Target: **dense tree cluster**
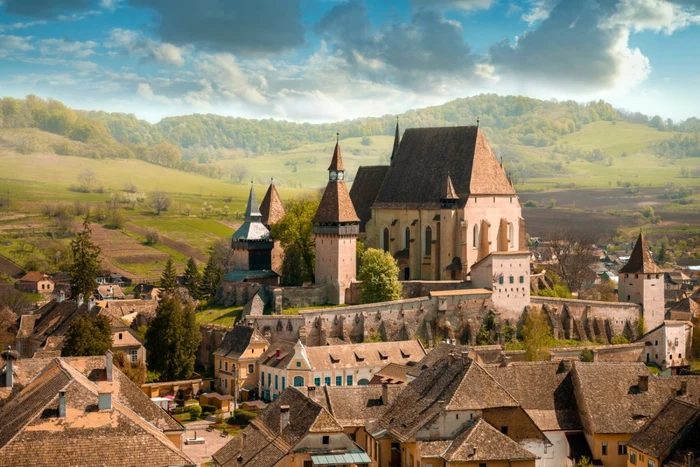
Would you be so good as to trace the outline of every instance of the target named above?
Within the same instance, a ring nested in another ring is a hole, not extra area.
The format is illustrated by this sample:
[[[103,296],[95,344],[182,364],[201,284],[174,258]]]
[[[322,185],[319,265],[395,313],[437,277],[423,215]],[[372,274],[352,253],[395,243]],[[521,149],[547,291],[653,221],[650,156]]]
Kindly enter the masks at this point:
[[[313,281],[315,264],[315,249],[313,231],[313,218],[318,208],[320,199],[305,196],[290,200],[285,206],[286,214],[277,224],[272,226],[272,234],[275,239],[279,240],[285,252],[285,256],[282,268],[283,285],[301,285],[305,282]]]
[[[109,318],[103,315],[92,316],[88,314],[83,314],[72,321],[71,325],[66,333],[64,346],[62,350],[62,356],[93,356],[104,355],[112,346],[112,330]]]

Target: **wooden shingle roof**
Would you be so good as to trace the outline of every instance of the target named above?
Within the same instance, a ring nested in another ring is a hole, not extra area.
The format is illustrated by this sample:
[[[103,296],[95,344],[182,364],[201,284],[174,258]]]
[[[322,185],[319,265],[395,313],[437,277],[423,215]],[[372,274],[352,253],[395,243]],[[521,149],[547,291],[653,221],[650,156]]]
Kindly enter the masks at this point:
[[[214,355],[227,358],[236,359],[240,358],[251,343],[260,343],[265,344],[268,342],[258,330],[252,327],[245,325],[235,325],[226,335],[220,347],[214,353]]]
[[[425,128],[408,129],[405,131],[374,205],[377,208],[400,208],[435,209],[439,207],[445,184],[445,174],[449,172],[456,194],[463,204],[470,195],[515,195],[515,190],[508,180],[504,171],[493,154],[482,132],[475,126],[461,127]]]
[[[673,447],[679,443],[682,437],[696,425],[700,428],[700,406],[691,403],[680,399],[670,399],[649,422],[636,433],[629,442],[629,446],[642,452],[651,457],[660,458],[667,456]]]
[[[325,188],[322,198],[316,213],[313,219],[313,223],[320,224],[349,223],[356,223],[360,221],[357,215],[344,181],[330,181]]]
[[[280,221],[285,216],[285,209],[280,196],[274,184],[271,183],[260,205],[260,211],[262,215],[262,223],[267,226],[273,225]]]

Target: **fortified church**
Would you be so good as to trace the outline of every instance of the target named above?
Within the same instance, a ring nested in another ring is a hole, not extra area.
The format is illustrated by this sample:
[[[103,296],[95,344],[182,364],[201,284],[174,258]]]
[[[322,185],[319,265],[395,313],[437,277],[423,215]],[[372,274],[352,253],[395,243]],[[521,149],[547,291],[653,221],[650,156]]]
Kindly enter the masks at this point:
[[[663,273],[654,262],[641,233],[628,264],[620,270],[619,304],[530,296],[530,257],[520,203],[513,185],[478,126],[407,129],[401,139],[398,123],[389,166],[359,167],[352,189],[348,191],[340,144],[337,140],[328,169],[328,182],[313,220],[316,252],[315,284],[297,288],[277,286],[283,253],[268,228],[284,216],[284,206],[272,183],[260,207],[251,187],[245,221],[232,238],[236,268],[225,277],[223,290],[236,289],[244,303],[256,303],[259,323],[277,315],[262,316],[263,301],[281,311],[283,302],[297,306],[357,303],[356,244],[359,237],[368,248],[380,248],[390,253],[397,261],[404,286],[404,299],[396,302],[303,312],[305,322],[295,325],[290,318],[265,326],[279,333],[314,335],[318,345],[324,345],[324,335],[362,342],[362,336],[380,329],[388,340],[447,333],[467,342],[473,339],[488,313],[496,313],[499,325],[518,326],[527,310],[542,309],[548,315],[555,337],[610,342],[616,334],[638,339],[638,324],[642,318],[648,331],[664,326]],[[246,289],[246,282],[253,282],[255,287]]]

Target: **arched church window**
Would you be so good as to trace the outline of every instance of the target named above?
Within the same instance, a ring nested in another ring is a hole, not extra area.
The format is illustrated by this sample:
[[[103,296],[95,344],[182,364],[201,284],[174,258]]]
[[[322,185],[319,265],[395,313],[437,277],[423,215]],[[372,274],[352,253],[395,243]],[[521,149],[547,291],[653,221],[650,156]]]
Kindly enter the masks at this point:
[[[476,248],[478,247],[478,243],[479,229],[478,224],[474,224],[473,231],[473,247]]]
[[[427,256],[431,256],[432,252],[432,230],[430,226],[426,226],[425,231],[425,242],[424,255]]]
[[[411,236],[410,229],[409,227],[406,227],[404,237],[404,247],[405,249],[409,249],[410,245],[410,240]]]
[[[388,252],[389,250],[389,242],[390,244],[389,235],[389,229],[385,226],[382,231],[382,248],[383,250]]]

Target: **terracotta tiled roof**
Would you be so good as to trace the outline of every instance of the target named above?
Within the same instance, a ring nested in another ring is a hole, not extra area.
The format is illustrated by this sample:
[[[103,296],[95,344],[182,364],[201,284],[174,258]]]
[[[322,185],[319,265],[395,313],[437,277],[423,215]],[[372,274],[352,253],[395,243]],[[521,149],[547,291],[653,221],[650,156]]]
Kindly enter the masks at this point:
[[[66,300],[60,303],[56,300],[52,300],[37,311],[35,314],[41,316],[34,320],[34,326],[29,338],[43,344],[49,336],[61,337],[64,336],[73,320],[79,316],[88,313],[88,305],[84,303],[78,307],[78,302]],[[100,311],[100,306],[96,306],[89,312],[96,314]],[[28,329],[31,320],[27,320],[27,327]]]
[[[446,171],[450,174],[456,193],[463,204],[469,195],[515,195],[515,190],[508,181],[504,171],[493,154],[482,132],[475,126],[464,127],[406,129],[396,154],[393,160],[375,202],[376,208],[439,208],[441,198],[444,188]]]
[[[469,352],[471,347],[465,346],[440,343],[427,352],[427,353],[418,363],[418,364],[412,367],[406,375],[416,378],[420,375],[420,373],[429,367],[435,365],[440,360],[446,357],[450,352]]]
[[[30,271],[24,276],[20,279],[20,281],[27,282],[38,282],[45,279],[50,279],[50,277],[39,271]]]
[[[214,353],[214,355],[238,360],[251,343],[263,343],[267,344],[268,342],[257,329],[244,325],[237,325],[227,333],[220,347]]]
[[[329,171],[344,171],[344,168],[339,142],[337,142],[335,147],[330,166],[328,168]]]
[[[330,181],[325,188],[322,198],[317,211],[312,221],[317,224],[336,223],[355,223],[360,221],[357,215],[344,181]]]
[[[0,465],[20,465],[29,462],[38,466],[69,465],[97,465],[112,466],[145,465],[163,466],[172,465],[193,465],[192,461],[172,444],[162,431],[174,427],[176,431],[183,431],[182,427],[164,411],[151,402],[149,398],[115,367],[112,382],[106,381],[99,368],[105,369],[105,357],[79,357],[71,359],[31,360],[35,366],[43,362],[43,367],[30,382],[15,394],[0,411],[4,423],[0,427]],[[112,392],[112,409],[97,410],[99,392]],[[67,412],[64,418],[58,418],[58,391],[65,391]],[[162,425],[158,420],[169,417],[171,424]],[[27,360],[18,364],[25,365]]]
[[[273,225],[280,221],[285,216],[285,209],[275,185],[272,182],[269,186],[260,206],[260,211],[262,215],[262,223],[267,226]]]
[[[648,274],[658,274],[663,272],[655,263],[652,257],[645,239],[641,231],[632,252],[629,260],[619,271],[619,273]]]
[[[390,166],[363,166],[358,169],[350,191],[350,197],[357,214],[360,219],[360,232],[364,232],[367,221],[371,219],[371,208],[381,187],[389,167]]]
[[[404,388],[400,385],[392,385],[388,386],[389,404],[385,403],[382,398],[382,385],[369,385],[367,386],[323,386],[315,389],[314,400],[328,410],[342,427],[363,427],[369,422],[378,420],[384,413],[392,402]]]
[[[391,363],[375,373],[371,383],[374,384],[385,382],[393,385],[407,382],[407,373],[411,370],[412,366],[403,365],[396,363]]]
[[[593,432],[603,434],[636,433],[680,389],[681,381],[686,381],[688,395],[696,398],[700,396],[700,377],[688,376],[657,377],[652,375],[643,363],[586,363],[576,362],[573,372],[574,384],[579,387],[581,398],[576,399],[582,413],[588,413]],[[640,377],[648,378],[648,389],[645,391],[639,388]]]
[[[294,356],[294,349],[295,343],[290,341],[279,340],[270,344],[270,345],[257,361],[258,364],[278,368],[286,368],[286,367]],[[279,357],[276,355],[279,350]]]
[[[685,434],[697,424],[700,430],[700,406],[678,399],[670,399],[652,419],[633,436],[627,445],[638,450],[651,457],[661,458],[669,454],[672,450],[682,439]]]
[[[306,347],[306,353],[312,368],[316,371],[358,367],[356,366],[371,367],[381,366],[391,363],[407,364],[409,362],[419,362],[425,355],[425,350],[417,339],[407,341],[364,343],[324,346]]]
[[[574,394],[574,388],[571,373],[571,364],[565,361],[559,362],[542,361],[544,362],[514,362],[507,365],[488,365],[484,367],[494,378],[498,382],[515,398],[540,429],[544,431],[559,430],[581,430],[581,424]]]

